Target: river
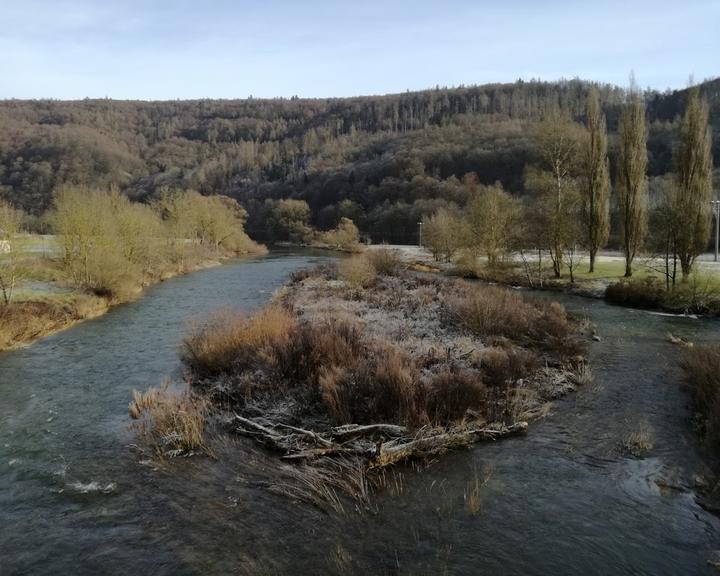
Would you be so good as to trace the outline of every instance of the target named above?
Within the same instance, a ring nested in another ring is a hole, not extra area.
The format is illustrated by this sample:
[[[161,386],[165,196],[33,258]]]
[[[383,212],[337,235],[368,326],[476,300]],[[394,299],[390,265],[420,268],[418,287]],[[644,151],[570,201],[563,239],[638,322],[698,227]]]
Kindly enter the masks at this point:
[[[274,253],[264,258],[242,261],[172,279],[149,290],[141,299],[22,349],[0,353],[0,575],[80,575],[319,574],[688,575],[717,573],[706,562],[720,546],[720,521],[697,505],[689,487],[695,474],[707,473],[689,421],[677,363],[679,349],[667,343],[666,332],[698,341],[719,340],[720,322],[667,316],[610,306],[601,301],[556,295],[569,309],[592,320],[602,340],[592,344],[590,359],[596,383],[557,403],[548,417],[531,425],[528,436],[486,444],[448,455],[422,471],[403,469],[401,494],[380,493],[369,511],[325,512],[271,492],[257,481],[277,466],[276,459],[243,440],[228,441],[218,460],[199,458],[175,460],[158,471],[138,461],[126,409],[133,389],[144,389],[180,372],[178,348],[188,322],[219,308],[255,309],[265,303],[292,271],[327,258],[313,253]],[[620,447],[624,437],[641,425],[653,431],[654,447],[644,459],[627,456]],[[477,515],[469,512],[462,502],[470,481],[477,470],[490,474]]]

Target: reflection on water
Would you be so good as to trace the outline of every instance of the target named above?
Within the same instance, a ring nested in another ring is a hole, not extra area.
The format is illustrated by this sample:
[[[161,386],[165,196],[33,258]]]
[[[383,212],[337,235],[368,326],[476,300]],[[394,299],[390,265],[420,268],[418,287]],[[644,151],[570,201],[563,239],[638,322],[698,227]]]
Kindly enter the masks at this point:
[[[596,384],[558,403],[550,417],[531,426],[528,436],[485,445],[449,455],[421,473],[404,469],[401,495],[379,494],[376,513],[329,514],[274,494],[258,484],[259,471],[283,466],[244,440],[228,440],[219,460],[193,459],[172,462],[169,470],[152,470],[136,462],[126,412],[131,390],[154,384],[179,369],[177,348],[188,320],[220,307],[254,308],[264,303],[292,270],[319,259],[310,254],[276,256],[237,263],[177,278],[152,289],[142,300],[113,310],[105,316],[39,342],[29,348],[0,355],[0,574],[439,574],[713,574],[706,561],[720,544],[718,521],[695,504],[689,489],[694,474],[705,473],[687,422],[686,399],[679,387],[677,349],[666,342],[666,332],[694,340],[717,340],[720,330],[718,321],[668,317],[608,306],[603,302],[561,297],[575,313],[589,316],[603,340],[593,345],[591,357]],[[621,447],[625,437],[642,423],[652,430],[654,447],[646,458],[629,458]],[[482,493],[479,513],[472,514],[464,507],[464,495],[477,469],[493,471]]]

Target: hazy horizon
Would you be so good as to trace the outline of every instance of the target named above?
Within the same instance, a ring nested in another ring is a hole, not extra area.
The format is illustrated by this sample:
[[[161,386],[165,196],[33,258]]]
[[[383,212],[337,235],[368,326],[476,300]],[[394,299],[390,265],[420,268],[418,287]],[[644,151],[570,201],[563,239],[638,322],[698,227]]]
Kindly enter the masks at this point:
[[[0,99],[58,99],[111,98],[117,100],[149,100],[267,98],[334,98],[398,93],[442,86],[477,85],[535,79],[550,81],[575,78],[624,86],[632,69],[640,86],[659,90],[684,88],[691,74],[697,82],[719,75],[714,58],[720,51],[720,37],[715,29],[720,18],[720,3],[708,0],[692,0],[680,6],[642,0],[628,6],[617,0],[605,0],[586,7],[566,0],[539,2],[512,0],[499,6],[492,3],[457,0],[441,5],[423,0],[386,3],[369,0],[360,8],[326,0],[297,3],[275,0],[261,4],[215,0],[200,5],[186,0],[153,2],[151,6],[139,0],[96,4],[86,0],[29,0],[0,8],[5,30],[0,35]]]

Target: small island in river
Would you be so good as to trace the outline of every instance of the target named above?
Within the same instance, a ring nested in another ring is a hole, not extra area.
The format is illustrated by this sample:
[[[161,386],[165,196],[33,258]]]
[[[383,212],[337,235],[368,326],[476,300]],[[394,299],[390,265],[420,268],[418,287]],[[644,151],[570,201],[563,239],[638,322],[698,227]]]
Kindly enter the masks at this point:
[[[517,291],[407,270],[396,254],[388,250],[376,250],[332,264],[297,272],[265,308],[252,316],[231,312],[219,313],[192,331],[185,340],[183,357],[189,384],[182,392],[171,386],[136,394],[129,410],[146,445],[161,457],[213,452],[208,430],[248,436],[323,481],[323,490],[335,497],[336,488],[352,496],[358,483],[365,485],[378,471],[402,461],[433,458],[448,450],[525,431],[532,420],[546,414],[551,401],[570,392],[591,377],[583,357],[586,346],[582,323],[570,318],[562,305],[525,297]]]

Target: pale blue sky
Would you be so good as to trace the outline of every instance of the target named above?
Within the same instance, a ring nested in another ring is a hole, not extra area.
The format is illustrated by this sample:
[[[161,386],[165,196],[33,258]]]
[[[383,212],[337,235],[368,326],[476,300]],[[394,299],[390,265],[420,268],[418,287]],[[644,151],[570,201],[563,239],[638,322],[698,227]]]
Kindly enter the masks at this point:
[[[216,97],[335,96],[388,93],[432,87],[538,78],[549,80],[576,77],[625,85],[632,69],[640,85],[661,89],[683,87],[692,73],[697,81],[720,74],[720,0],[649,1],[645,0],[548,1],[514,0],[405,0],[309,1],[269,0],[254,2],[235,0],[0,0],[0,98],[70,98],[97,97],[157,99]]]

